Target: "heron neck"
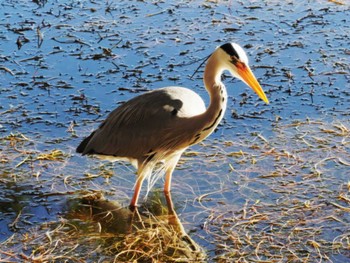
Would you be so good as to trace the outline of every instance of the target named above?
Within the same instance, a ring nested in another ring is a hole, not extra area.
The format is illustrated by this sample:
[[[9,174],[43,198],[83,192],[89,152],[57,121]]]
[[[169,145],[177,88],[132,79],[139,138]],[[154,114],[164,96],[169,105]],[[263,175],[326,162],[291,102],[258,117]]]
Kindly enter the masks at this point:
[[[205,69],[204,76],[204,84],[209,94],[210,98],[210,103],[206,111],[203,115],[203,126],[202,130],[206,136],[213,132],[223,117],[226,109],[227,101],[227,94],[226,89],[224,85],[221,81],[221,76],[224,70],[215,56],[209,57],[209,59]]]
[[[211,97],[213,91],[215,94],[215,90],[211,90],[213,86],[216,85],[222,84],[221,80],[221,76],[224,70],[215,55],[212,55],[208,60],[207,64],[206,65],[203,78],[204,84],[210,95]]]

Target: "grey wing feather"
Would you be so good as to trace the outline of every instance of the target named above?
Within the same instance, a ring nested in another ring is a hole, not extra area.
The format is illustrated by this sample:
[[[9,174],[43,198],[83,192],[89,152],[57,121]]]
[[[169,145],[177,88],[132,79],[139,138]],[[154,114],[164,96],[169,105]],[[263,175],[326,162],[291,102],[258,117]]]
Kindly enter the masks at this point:
[[[156,151],[161,147],[168,145],[168,147],[174,147],[175,140],[179,141],[184,140],[190,140],[190,138],[181,138],[190,136],[176,129],[181,126],[181,121],[196,114],[201,113],[205,110],[204,104],[198,95],[188,89],[171,87],[157,90],[143,94],[132,99],[122,105],[111,112],[105,121],[88,137],[78,146],[77,151],[83,154],[97,154],[132,158],[140,160],[152,152]],[[183,102],[191,98],[202,105],[194,112],[185,108]]]

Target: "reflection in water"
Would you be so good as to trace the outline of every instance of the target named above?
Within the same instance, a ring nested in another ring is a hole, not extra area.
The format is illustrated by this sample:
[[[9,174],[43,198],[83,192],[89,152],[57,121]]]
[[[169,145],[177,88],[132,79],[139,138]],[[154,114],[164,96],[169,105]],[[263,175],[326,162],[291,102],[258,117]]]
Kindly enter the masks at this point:
[[[79,200],[70,211],[68,217],[72,219],[77,218],[85,222],[89,221],[95,224],[95,231],[101,232],[101,238],[106,237],[104,245],[110,252],[115,254],[115,259],[126,261],[133,259],[144,261],[161,260],[161,261],[200,262],[205,258],[204,251],[191,238],[185,231],[184,228],[177,215],[172,202],[171,195],[166,195],[166,204],[162,204],[160,200],[151,199],[151,202],[157,202],[157,211],[153,211],[152,207],[144,207],[132,210],[121,206],[118,203],[107,201],[100,197],[95,196]]]

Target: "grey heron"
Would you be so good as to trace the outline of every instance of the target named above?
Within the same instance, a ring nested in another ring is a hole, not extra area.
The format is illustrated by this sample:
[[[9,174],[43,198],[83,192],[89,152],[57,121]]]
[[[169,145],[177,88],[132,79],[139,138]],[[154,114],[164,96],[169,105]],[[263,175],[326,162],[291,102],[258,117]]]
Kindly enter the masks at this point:
[[[172,174],[182,154],[189,146],[199,143],[213,132],[223,117],[227,106],[227,91],[220,78],[226,69],[235,77],[246,83],[265,103],[269,102],[263,90],[249,67],[247,55],[237,43],[226,43],[217,48],[209,57],[206,64],[203,78],[205,87],[209,94],[210,100],[208,109],[200,96],[190,89],[172,86],[158,89],[148,92],[133,98],[112,111],[101,125],[81,142],[76,151],[84,155],[93,155],[113,161],[119,160],[131,162],[137,169],[137,177],[131,202],[129,207],[136,207],[144,179],[149,177],[158,163],[163,163],[165,172],[164,194],[170,194]]]

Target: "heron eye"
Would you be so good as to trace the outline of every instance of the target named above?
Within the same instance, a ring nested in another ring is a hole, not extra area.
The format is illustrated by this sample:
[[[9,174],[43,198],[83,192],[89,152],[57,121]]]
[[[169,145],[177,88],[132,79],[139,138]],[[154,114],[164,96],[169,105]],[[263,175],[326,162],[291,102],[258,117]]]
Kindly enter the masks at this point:
[[[235,66],[239,61],[239,60],[236,56],[232,56],[230,57],[231,59],[231,64],[232,62]]]

